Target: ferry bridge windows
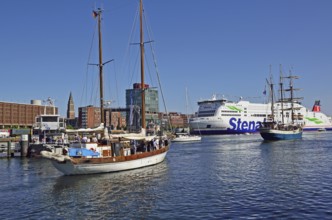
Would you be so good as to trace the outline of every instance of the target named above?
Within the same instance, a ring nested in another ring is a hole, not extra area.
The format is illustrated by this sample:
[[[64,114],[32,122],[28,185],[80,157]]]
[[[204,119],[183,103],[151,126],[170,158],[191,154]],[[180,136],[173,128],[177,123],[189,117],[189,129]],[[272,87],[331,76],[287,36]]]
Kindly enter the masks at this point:
[[[58,117],[53,117],[49,116],[51,117],[43,117],[42,120],[44,122],[57,122],[58,121]]]
[[[255,117],[266,117],[266,114],[253,114],[250,116]]]
[[[240,114],[221,114],[221,116],[226,116],[235,117],[233,116],[239,117],[242,115]]]
[[[203,111],[198,113],[198,117],[205,117],[214,116],[215,112],[215,110],[212,110],[208,111]]]

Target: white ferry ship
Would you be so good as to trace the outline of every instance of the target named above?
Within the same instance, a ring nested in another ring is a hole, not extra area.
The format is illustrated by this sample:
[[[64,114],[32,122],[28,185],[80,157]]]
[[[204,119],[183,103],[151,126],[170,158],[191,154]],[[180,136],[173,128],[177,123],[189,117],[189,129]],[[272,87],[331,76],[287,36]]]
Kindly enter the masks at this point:
[[[192,134],[210,135],[221,134],[241,134],[258,132],[257,130],[260,126],[262,122],[266,121],[267,117],[271,114],[271,103],[253,103],[241,99],[237,102],[228,101],[226,98],[218,98],[214,95],[211,99],[200,101],[198,101],[199,108],[195,116],[189,120],[190,128]],[[304,131],[313,131],[332,130],[332,119],[320,111],[320,101],[316,101],[311,112],[310,110],[298,103],[295,103],[295,108],[299,109],[297,117],[304,125]],[[281,121],[281,106],[279,102],[275,106],[275,110]],[[291,120],[291,111],[284,111],[284,113],[286,120]],[[284,103],[284,109],[290,108],[290,104]]]

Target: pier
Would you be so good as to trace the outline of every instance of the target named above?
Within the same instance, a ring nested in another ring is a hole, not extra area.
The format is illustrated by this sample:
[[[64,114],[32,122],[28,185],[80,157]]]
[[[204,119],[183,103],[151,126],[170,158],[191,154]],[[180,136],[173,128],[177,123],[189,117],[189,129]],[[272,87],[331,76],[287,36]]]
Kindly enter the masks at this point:
[[[0,141],[0,158],[8,158],[21,157],[25,157],[27,156],[28,144],[28,140],[24,138],[21,138],[21,140],[17,138],[1,138]]]

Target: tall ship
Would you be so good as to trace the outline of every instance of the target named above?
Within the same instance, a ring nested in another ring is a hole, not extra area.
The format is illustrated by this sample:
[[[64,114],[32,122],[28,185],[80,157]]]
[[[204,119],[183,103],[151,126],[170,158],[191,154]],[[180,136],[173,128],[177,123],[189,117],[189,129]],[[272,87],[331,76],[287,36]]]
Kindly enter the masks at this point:
[[[299,106],[295,106],[301,98],[297,98],[293,95],[295,90],[293,86],[293,79],[297,79],[300,77],[291,75],[284,77],[280,73],[280,89],[279,87],[280,96],[279,103],[281,103],[281,120],[275,118],[276,114],[274,106],[274,87],[271,75],[270,81],[267,81],[270,88],[271,108],[271,112],[272,114],[268,116],[269,121],[263,122],[263,126],[258,129],[263,139],[267,141],[290,140],[301,139],[303,133],[304,119],[303,115],[296,111],[302,108]],[[289,88],[284,89],[283,79],[289,79]],[[289,116],[283,113],[286,110],[290,110],[291,114],[290,116],[291,120],[287,120],[285,123],[285,118]],[[285,109],[284,103],[290,103],[290,108]],[[289,97],[285,97],[285,92],[289,92]]]
[[[241,99],[238,102],[230,101],[224,97],[219,98],[215,94],[210,99],[198,101],[199,108],[194,117],[189,120],[190,129],[192,134],[210,135],[227,134],[242,134],[258,132],[258,128],[260,128],[263,122],[266,122],[269,115],[271,115],[271,103],[254,103]],[[311,111],[299,103],[294,103],[293,108],[299,109],[297,113],[299,117],[303,117],[303,122],[304,124],[303,131],[313,131],[332,130],[332,119],[323,113],[321,111],[320,100],[314,102],[314,105]],[[281,114],[282,110],[280,101],[274,104],[276,118],[281,121],[282,119]],[[291,110],[283,110],[284,118],[286,123],[291,121]],[[291,103],[282,103],[285,109],[291,109]]]

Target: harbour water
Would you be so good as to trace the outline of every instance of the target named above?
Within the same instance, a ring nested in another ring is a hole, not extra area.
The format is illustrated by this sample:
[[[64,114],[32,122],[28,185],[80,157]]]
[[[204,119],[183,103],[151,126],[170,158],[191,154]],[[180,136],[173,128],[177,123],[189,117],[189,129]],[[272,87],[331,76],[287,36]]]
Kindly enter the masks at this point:
[[[48,160],[33,158],[6,158],[0,160],[0,215],[2,219],[241,219],[264,219],[268,218],[287,219],[332,219],[332,133],[328,132],[304,133],[303,140],[272,142],[264,142],[259,134],[247,135],[204,136],[201,142],[193,143],[172,143],[171,149],[164,162],[158,165],[141,169],[117,173],[82,176],[64,176],[59,172],[55,170]]]

